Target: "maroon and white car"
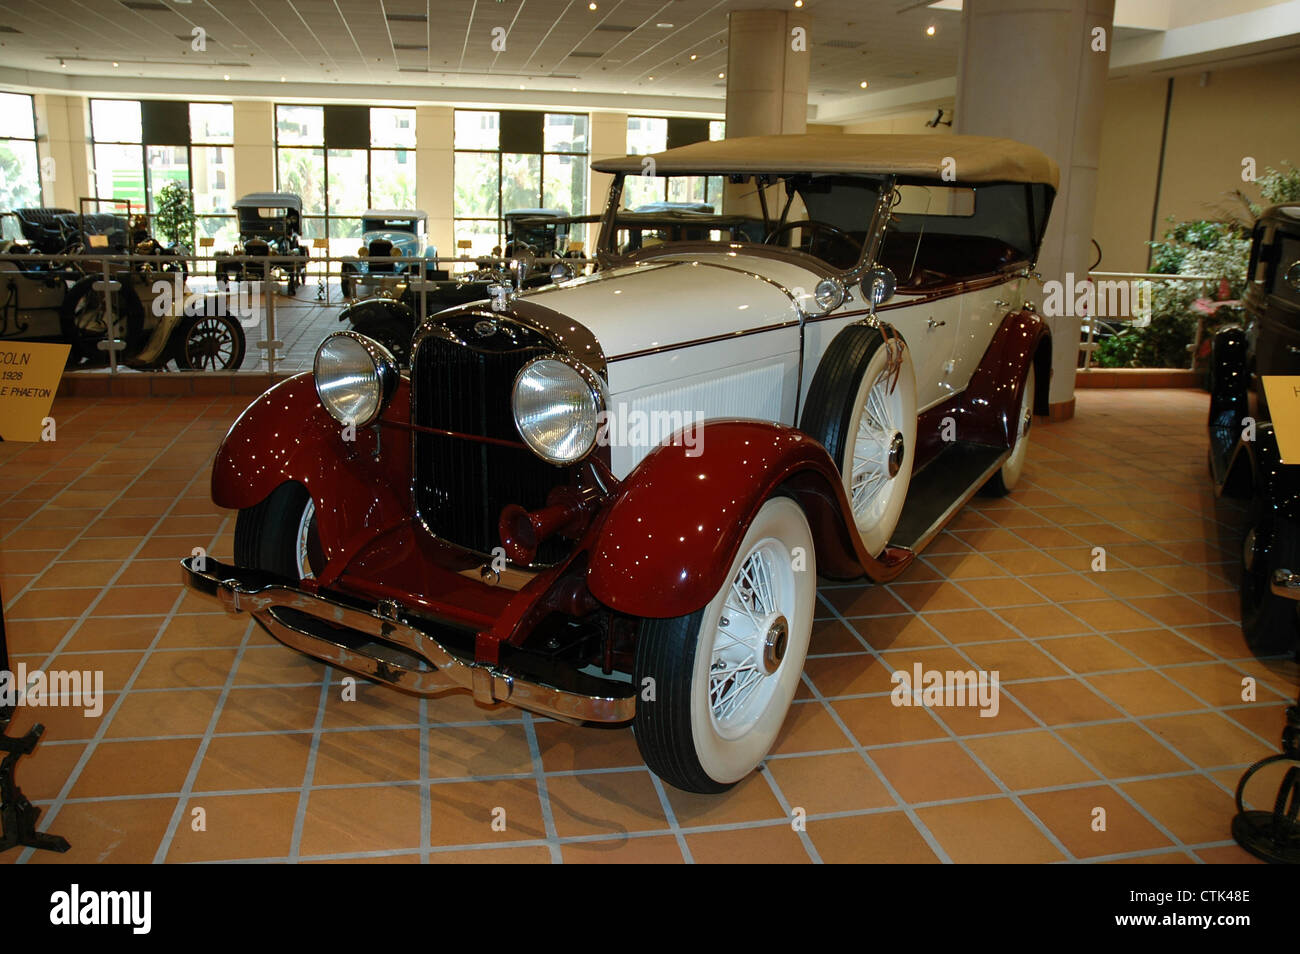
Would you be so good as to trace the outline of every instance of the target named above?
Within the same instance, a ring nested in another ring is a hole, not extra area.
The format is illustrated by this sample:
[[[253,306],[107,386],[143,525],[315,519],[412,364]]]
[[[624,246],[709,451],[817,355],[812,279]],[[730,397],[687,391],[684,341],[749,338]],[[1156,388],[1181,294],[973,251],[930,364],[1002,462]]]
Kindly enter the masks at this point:
[[[710,142],[592,164],[614,176],[592,273],[532,291],[498,281],[488,299],[434,314],[414,334],[409,373],[379,344],[354,332],[335,333],[321,344],[313,372],[284,381],[255,401],[231,429],[215,460],[213,500],[239,512],[233,564],[187,559],[188,583],[252,614],[281,642],[353,673],[424,695],[462,686],[484,703],[501,701],[571,722],[631,723],[646,763],[672,785],[698,792],[720,792],[753,771],[773,746],[800,678],[813,623],[817,578],[892,580],[974,492],[1008,493],[1024,468],[1032,413],[1046,413],[1051,354],[1048,329],[1027,298],[1057,181],[1056,166],[1039,151],[1011,141],[959,136],[784,135]],[[647,172],[667,177],[716,176],[723,182],[723,210],[648,216],[623,210],[624,182]],[[529,274],[531,262],[512,262],[516,278]]]

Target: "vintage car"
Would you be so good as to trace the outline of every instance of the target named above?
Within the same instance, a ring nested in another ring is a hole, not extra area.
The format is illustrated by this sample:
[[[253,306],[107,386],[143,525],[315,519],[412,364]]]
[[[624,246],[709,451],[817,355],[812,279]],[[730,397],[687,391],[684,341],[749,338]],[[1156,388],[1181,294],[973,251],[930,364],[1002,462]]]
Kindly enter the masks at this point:
[[[233,370],[240,368],[245,350],[245,335],[238,311],[222,294],[193,295],[188,290],[183,246],[164,246],[149,235],[146,222],[111,213],[80,214],[67,212],[54,219],[66,244],[63,255],[50,255],[25,243],[6,243],[0,250],[0,339],[69,343],[69,365],[101,365],[109,361],[107,349],[116,343],[119,363],[140,369]],[[106,271],[112,290],[106,295],[103,288]],[[109,305],[114,319],[110,344]]]
[[[422,695],[462,686],[483,703],[503,702],[569,722],[630,723],[647,765],[670,784],[694,792],[724,791],[759,766],[776,739],[799,681],[813,625],[818,577],[895,579],[971,494],[1009,492],[1022,477],[1033,413],[1046,413],[1051,357],[1049,330],[1034,308],[1034,264],[1058,180],[1055,164],[1038,150],[1007,140],[958,136],[787,135],[692,144],[654,156],[659,176],[727,176],[730,212],[764,223],[763,243],[707,237],[618,253],[623,181],[642,172],[642,155],[596,161],[592,167],[614,177],[600,232],[598,272],[530,291],[497,285],[490,299],[431,315],[414,335],[410,374],[402,374],[383,345],[352,331],[338,331],[320,344],[312,370],[270,389],[239,417],[216,454],[211,489],[216,504],[237,511],[233,562],[193,556],[182,565],[187,584],[253,616],[282,643],[358,675]]]
[[[1214,337],[1210,364],[1209,459],[1216,494],[1250,500],[1242,548],[1241,605],[1243,634],[1253,652],[1268,655],[1290,653],[1300,645],[1297,609],[1300,599],[1300,459],[1285,460],[1261,379],[1267,376],[1300,376],[1300,203],[1287,203],[1264,210],[1254,227],[1244,300],[1245,324],[1222,328]],[[1288,416],[1285,426],[1295,428],[1294,419]]]
[[[289,193],[270,192],[244,195],[233,204],[238,219],[239,242],[231,252],[217,252],[214,257],[216,277],[222,286],[231,281],[252,281],[283,280],[287,282],[287,292],[291,297],[305,281],[309,253],[301,238],[302,222],[302,202],[299,196]],[[266,263],[255,259],[270,259],[269,270]]]
[[[362,217],[362,244],[357,253],[358,258],[345,260],[341,267],[341,292],[345,298],[351,298],[376,285],[368,276],[396,277],[422,274],[428,280],[446,280],[449,276],[437,267],[437,248],[428,244],[427,213],[417,210],[367,210]],[[428,258],[422,269],[412,267],[412,262],[384,261],[393,258]]]

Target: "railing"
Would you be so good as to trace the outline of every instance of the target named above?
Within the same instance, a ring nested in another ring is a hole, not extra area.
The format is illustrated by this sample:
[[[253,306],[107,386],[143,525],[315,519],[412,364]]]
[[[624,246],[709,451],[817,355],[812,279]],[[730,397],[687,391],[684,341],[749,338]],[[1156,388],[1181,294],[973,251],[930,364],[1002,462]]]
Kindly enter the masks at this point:
[[[185,266],[184,284],[196,279],[216,280],[220,296],[222,272],[252,265],[262,274],[258,281],[259,326],[264,332],[262,339],[251,344],[266,354],[266,370],[273,374],[286,344],[277,338],[276,289],[296,267],[304,269],[303,285],[317,281],[316,303],[333,304],[331,280],[347,278],[356,284],[380,287],[379,295],[391,296],[400,283],[418,296],[420,318],[429,314],[428,295],[438,287],[424,276],[427,269],[445,270],[453,283],[475,274],[481,281],[486,270],[495,270],[500,281],[509,282],[510,260],[488,256],[307,256],[194,255],[103,253],[93,251],[52,255],[42,253],[0,254],[0,341],[22,340],[9,330],[14,320],[40,309],[23,306],[20,274],[65,281],[64,300],[74,283],[94,274],[101,277],[91,288],[104,295],[105,338],[97,347],[107,352],[109,374],[121,371],[119,353],[126,348],[117,300],[123,278],[128,275],[154,284],[165,283],[174,286],[181,273],[177,266]],[[594,264],[592,259],[535,257],[531,265],[549,268],[558,263],[567,264],[578,275]],[[343,265],[405,265],[405,271],[361,272],[343,269]],[[182,299],[172,301],[172,308],[186,308],[198,295],[182,285]],[[358,298],[345,299],[340,293],[340,307]],[[16,273],[4,266],[15,265]]]
[[[1089,280],[1126,281],[1133,283],[1170,281],[1218,283],[1221,277],[1206,275],[1173,275],[1162,273],[1110,272],[1094,271],[1088,273]],[[1098,370],[1092,366],[1092,355],[1099,345],[1095,339],[1098,319],[1117,324],[1131,324],[1139,317],[1131,314],[1127,316],[1095,315],[1081,315],[1085,335],[1078,345],[1083,364],[1077,370],[1084,372]],[[1205,322],[1208,315],[1200,315],[1198,319],[1193,341],[1190,347],[1189,367],[1195,370],[1197,354],[1204,334]]]

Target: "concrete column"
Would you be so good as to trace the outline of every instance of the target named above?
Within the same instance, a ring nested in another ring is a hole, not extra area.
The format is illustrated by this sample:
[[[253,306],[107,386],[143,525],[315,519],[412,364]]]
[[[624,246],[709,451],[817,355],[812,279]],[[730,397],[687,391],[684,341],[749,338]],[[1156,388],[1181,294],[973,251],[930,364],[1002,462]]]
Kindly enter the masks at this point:
[[[453,221],[454,211],[454,111],[451,107],[433,106],[419,106],[416,110],[416,172],[417,206],[427,212],[430,241],[438,250],[439,256],[456,256],[460,252],[455,248]],[[448,262],[440,267],[451,268]]]
[[[728,138],[756,135],[805,132],[811,42],[810,17],[801,10],[737,10],[729,13],[728,60],[726,75],[726,130]]]
[[[80,197],[94,195],[91,173],[93,162],[90,140],[88,102],[85,98],[48,94],[39,94],[34,97],[38,156],[42,163],[42,201],[44,205],[78,210]]]
[[[1067,272],[1082,280],[1090,263],[1090,244],[1099,157],[1100,133],[1115,0],[964,0],[954,130],[959,133],[1007,137],[1038,147],[1059,163],[1061,180],[1037,266],[1046,280],[1064,281]],[[1074,371],[1078,354],[1079,318],[1049,317],[1053,338],[1053,378],[1049,395],[1054,419],[1072,417],[1074,404]]]
[[[234,135],[233,156],[235,187],[232,191],[236,197],[255,192],[276,190],[275,126],[274,106],[271,102],[238,100],[233,103],[234,119]]]

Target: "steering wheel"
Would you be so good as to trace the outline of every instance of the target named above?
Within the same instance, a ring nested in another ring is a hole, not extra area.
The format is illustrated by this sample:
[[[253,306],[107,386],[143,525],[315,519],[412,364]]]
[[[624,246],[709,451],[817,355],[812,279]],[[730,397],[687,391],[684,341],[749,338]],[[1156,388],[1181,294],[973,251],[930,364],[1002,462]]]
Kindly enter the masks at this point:
[[[806,252],[820,258],[826,258],[816,253],[818,237],[824,233],[831,239],[841,242],[856,255],[860,252],[852,238],[843,230],[827,223],[804,219],[796,221],[787,222],[777,227],[765,237],[764,243],[769,245],[778,244],[777,238],[797,228],[804,228],[811,232],[807,239]]]

